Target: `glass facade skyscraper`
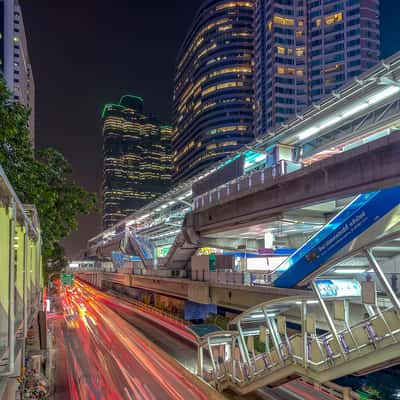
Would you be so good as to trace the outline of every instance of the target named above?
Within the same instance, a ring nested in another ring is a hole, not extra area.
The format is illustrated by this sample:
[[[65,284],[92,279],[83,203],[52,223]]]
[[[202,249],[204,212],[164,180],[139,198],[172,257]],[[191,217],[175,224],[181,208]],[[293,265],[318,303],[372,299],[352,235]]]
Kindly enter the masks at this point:
[[[104,178],[103,185],[103,228],[108,228],[169,189],[171,182],[171,142],[172,130],[170,126],[161,124],[153,118],[143,114],[143,100],[136,96],[127,95],[122,96],[118,104],[106,104],[102,112],[103,125]]]
[[[253,28],[254,1],[206,0],[198,11],[193,24],[183,44],[178,58],[174,86],[174,116],[173,161],[174,167],[173,178],[175,183],[190,177],[239,148],[253,139],[252,127],[253,111]]]
[[[254,130],[256,136],[267,132],[279,124],[301,112],[308,105],[319,102],[322,98],[368,69],[379,61],[380,51],[379,16],[379,0],[256,0],[255,15],[255,85]]]

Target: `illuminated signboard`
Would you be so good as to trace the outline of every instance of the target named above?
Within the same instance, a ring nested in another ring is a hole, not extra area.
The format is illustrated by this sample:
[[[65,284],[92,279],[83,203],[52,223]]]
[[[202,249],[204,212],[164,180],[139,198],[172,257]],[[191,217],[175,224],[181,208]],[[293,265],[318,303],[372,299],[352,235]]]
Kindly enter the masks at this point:
[[[75,275],[71,274],[62,273],[60,276],[62,285],[67,286],[72,286],[74,282],[74,276]]]
[[[157,247],[157,257],[166,257],[171,246],[169,245],[165,246]]]
[[[198,250],[198,255],[209,255],[217,253],[215,248],[207,247],[203,247]]]
[[[261,257],[247,258],[247,270],[252,271],[270,271],[274,270],[281,271],[278,267],[288,258],[285,256],[270,256],[268,257]]]
[[[316,283],[322,297],[328,298],[337,297],[357,297],[361,296],[361,283],[354,279],[324,279],[322,280],[317,280]]]

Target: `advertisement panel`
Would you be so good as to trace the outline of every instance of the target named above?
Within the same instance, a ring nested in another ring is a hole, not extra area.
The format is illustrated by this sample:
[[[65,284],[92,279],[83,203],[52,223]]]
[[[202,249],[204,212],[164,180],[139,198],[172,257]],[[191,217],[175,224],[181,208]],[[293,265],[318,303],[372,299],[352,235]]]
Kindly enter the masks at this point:
[[[277,268],[288,258],[285,256],[268,256],[266,257],[259,257],[247,258],[247,270],[252,271],[271,271],[277,269],[277,271],[280,271],[280,268]]]
[[[320,292],[322,297],[326,298],[347,297],[361,297],[361,284],[355,279],[324,279],[322,280],[317,280],[316,284]]]
[[[197,303],[190,301],[186,301],[184,307],[184,319],[188,321],[191,320],[202,320],[207,319],[210,313],[217,314],[217,306],[213,304],[203,304]]]

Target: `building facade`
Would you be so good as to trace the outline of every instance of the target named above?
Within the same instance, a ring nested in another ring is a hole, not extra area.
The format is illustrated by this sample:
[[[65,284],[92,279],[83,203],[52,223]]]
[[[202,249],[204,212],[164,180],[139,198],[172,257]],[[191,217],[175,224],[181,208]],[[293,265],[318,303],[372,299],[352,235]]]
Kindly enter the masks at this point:
[[[173,112],[174,126],[173,151],[173,181],[179,182],[196,174],[211,164],[223,158],[252,140],[253,98],[253,25],[254,1],[206,0],[197,12],[194,22],[181,48],[177,63],[174,87]]]
[[[136,96],[127,95],[122,96],[118,104],[108,104],[104,107],[102,116],[103,122],[103,147],[104,159],[103,202],[103,227],[107,229],[125,217],[166,191],[170,188],[172,168],[171,159],[171,142],[172,130],[170,126],[161,124],[153,118],[143,114],[143,99]]]
[[[301,112],[308,105],[319,102],[322,98],[368,69],[378,62],[380,57],[379,0],[256,0],[255,21],[254,91],[255,95],[254,120],[254,131],[256,136],[267,132],[279,124]]]
[[[0,0],[0,67],[1,71],[14,100],[21,103],[31,110],[28,126],[32,143],[34,146],[35,134],[35,89],[33,75],[28,52],[27,43],[21,8],[18,0]]]

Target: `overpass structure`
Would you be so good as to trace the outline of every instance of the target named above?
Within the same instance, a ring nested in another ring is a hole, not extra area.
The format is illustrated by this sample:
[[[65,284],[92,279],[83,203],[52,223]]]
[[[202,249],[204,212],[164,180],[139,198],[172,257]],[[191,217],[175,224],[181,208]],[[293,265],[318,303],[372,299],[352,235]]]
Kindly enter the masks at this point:
[[[140,268],[129,272],[102,272],[102,279],[207,304],[211,303],[243,312],[234,319],[228,331],[211,333],[199,339],[198,369],[203,377],[221,389],[230,388],[244,394],[264,385],[277,385],[300,376],[307,376],[319,383],[355,372],[366,373],[400,362],[400,305],[397,295],[397,271],[400,261],[400,214],[399,210],[400,160],[400,54],[396,54],[348,85],[273,132],[268,132],[245,148],[177,187],[88,242],[88,257],[111,258],[114,252],[124,252],[138,257]],[[279,250],[298,249],[274,270],[267,269],[261,279],[243,278],[249,271],[241,271],[239,282],[226,277],[236,276],[234,271],[210,271],[201,283],[188,279],[193,255],[204,246],[257,255],[262,249],[274,258]],[[202,362],[204,349],[212,359],[212,369],[205,372]],[[169,249],[158,258],[155,250],[165,246]],[[221,272],[227,280],[220,281]],[[237,294],[232,302],[233,289]]]
[[[41,240],[39,223],[35,207],[21,204],[0,165],[0,398],[14,398],[18,384],[17,378],[22,375],[25,364],[25,341],[28,329],[31,325],[33,319],[37,314],[41,299],[41,290],[43,286],[43,281],[41,261]]]
[[[245,246],[248,251],[256,251],[265,245],[265,232],[272,236],[272,246],[296,248],[357,194],[399,184],[400,145],[398,131],[400,120],[400,54],[395,54],[336,93],[309,108],[296,118],[284,124],[274,132],[268,132],[241,150],[173,189],[89,241],[87,252],[89,257],[110,258],[114,250],[137,255],[147,269],[184,270],[189,268],[191,256],[202,246],[236,250]],[[240,159],[241,165],[233,176],[230,166],[238,164]],[[161,254],[156,254],[157,249],[164,249]]]
[[[285,261],[283,271],[274,282],[275,287],[288,287],[306,286],[312,289],[302,296],[289,296],[259,304],[245,311],[230,322],[232,331],[214,332],[201,339],[199,347],[199,369],[204,377],[221,389],[230,388],[242,394],[266,385],[275,386],[305,375],[316,382],[324,382],[354,373],[365,374],[400,363],[400,301],[384,273],[389,264],[399,263],[400,217],[400,186],[358,197]],[[212,360],[212,371],[204,371],[202,361],[205,348]],[[349,262],[359,267],[350,269],[342,267]]]

